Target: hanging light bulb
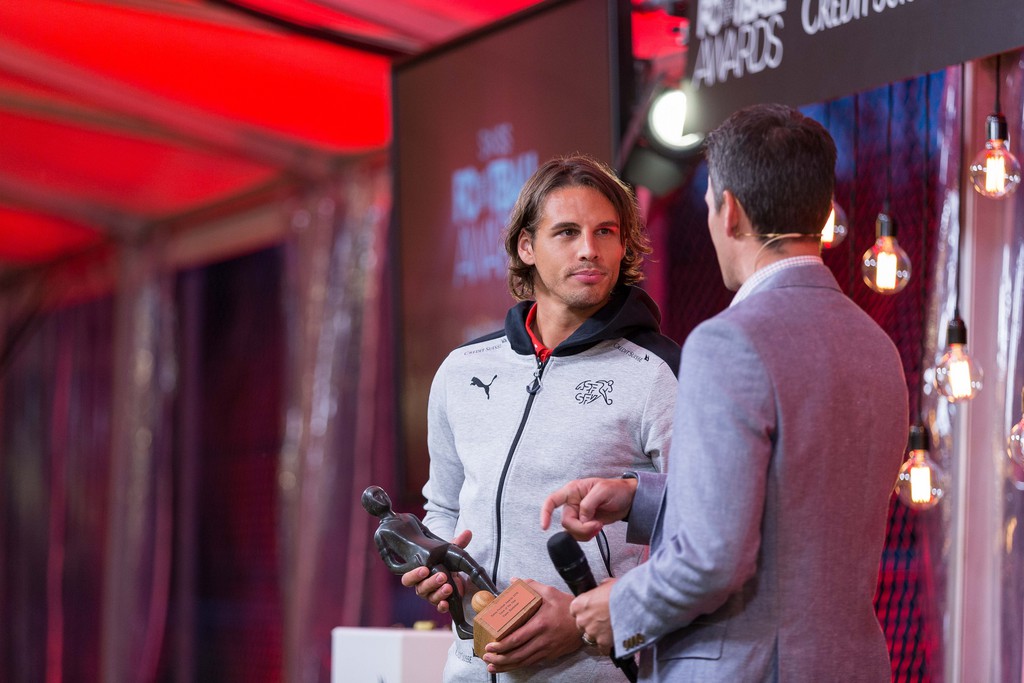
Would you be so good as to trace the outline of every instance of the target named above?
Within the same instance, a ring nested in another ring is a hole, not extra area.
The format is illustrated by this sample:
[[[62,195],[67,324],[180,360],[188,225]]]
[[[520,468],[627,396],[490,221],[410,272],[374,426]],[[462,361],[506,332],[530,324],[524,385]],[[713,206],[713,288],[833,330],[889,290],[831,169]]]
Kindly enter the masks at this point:
[[[988,116],[986,121],[987,141],[984,149],[977,156],[970,166],[970,174],[975,190],[984,196],[992,198],[1000,198],[1015,191],[1021,180],[1021,167],[1019,162],[1008,149],[1008,127],[1006,118],[1001,114],[1000,99],[1000,56],[997,56],[995,74],[995,98],[994,113]]]
[[[1022,415],[1021,420],[1012,427],[1008,440],[1007,449],[1008,456],[1015,465],[1024,471],[1024,415]],[[1024,412],[1024,390],[1022,390],[1022,412]]]
[[[846,237],[848,230],[848,221],[846,213],[840,205],[833,198],[832,203],[832,208],[821,233],[821,244],[823,248],[829,249],[841,243]]]
[[[982,389],[982,369],[966,352],[967,333],[965,324],[956,311],[947,328],[947,349],[934,373],[934,382],[938,391],[952,403],[964,402],[971,399]]]
[[[930,456],[928,431],[921,423],[911,426],[908,445],[909,456],[900,469],[896,485],[896,490],[901,502],[911,508],[921,510],[929,509],[935,506],[944,495],[947,484],[947,476],[944,470],[938,466]]]
[[[1021,165],[1014,155],[1007,150],[1008,127],[1006,118],[1000,114],[992,114],[987,119],[988,140],[983,151],[975,158],[970,167],[970,174],[975,190],[986,197],[1001,198],[1015,191],[1021,180]]]
[[[887,213],[881,212],[876,219],[876,242],[862,256],[862,273],[864,281],[874,291],[884,294],[893,294],[902,290],[910,280],[911,266],[908,255],[899,245],[895,237],[896,231],[895,224]]]

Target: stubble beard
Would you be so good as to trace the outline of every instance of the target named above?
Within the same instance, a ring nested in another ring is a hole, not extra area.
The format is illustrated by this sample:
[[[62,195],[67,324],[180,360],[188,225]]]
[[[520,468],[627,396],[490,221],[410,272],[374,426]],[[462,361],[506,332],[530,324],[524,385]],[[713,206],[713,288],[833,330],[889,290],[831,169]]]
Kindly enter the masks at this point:
[[[600,307],[607,303],[615,286],[608,286],[610,281],[610,273],[604,273],[609,278],[599,284],[591,285],[583,285],[575,283],[570,272],[563,279],[565,286],[559,297],[570,310],[579,311],[584,311]]]

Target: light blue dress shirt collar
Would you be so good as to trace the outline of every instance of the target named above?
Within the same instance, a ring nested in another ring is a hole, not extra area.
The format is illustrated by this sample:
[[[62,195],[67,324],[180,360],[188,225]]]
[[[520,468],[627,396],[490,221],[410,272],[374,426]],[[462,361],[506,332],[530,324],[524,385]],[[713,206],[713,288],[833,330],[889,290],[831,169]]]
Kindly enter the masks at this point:
[[[746,280],[737,292],[730,304],[731,308],[752,294],[763,283],[772,276],[777,273],[790,268],[811,265],[822,265],[824,260],[819,256],[803,255],[782,259],[757,270]]]

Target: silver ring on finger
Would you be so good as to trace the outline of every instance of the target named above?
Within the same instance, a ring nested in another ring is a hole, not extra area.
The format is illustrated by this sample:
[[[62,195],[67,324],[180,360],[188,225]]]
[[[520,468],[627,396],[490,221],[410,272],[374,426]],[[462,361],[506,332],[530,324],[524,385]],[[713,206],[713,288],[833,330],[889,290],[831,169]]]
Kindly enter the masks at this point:
[[[584,631],[581,636],[584,643],[589,646],[593,647],[597,647],[597,641],[595,640]]]

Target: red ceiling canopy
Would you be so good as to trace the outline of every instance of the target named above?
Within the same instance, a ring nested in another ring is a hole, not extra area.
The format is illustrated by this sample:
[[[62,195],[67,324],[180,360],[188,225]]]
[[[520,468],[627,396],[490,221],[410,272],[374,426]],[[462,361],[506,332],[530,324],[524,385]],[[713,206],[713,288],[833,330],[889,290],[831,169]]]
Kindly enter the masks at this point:
[[[247,2],[171,0],[34,0],[0,3],[0,261],[23,264],[48,260],[60,253],[158,221],[164,221],[284,181],[301,182],[322,176],[339,157],[387,147],[390,137],[390,67],[394,58],[409,55],[534,4],[535,0],[257,0]],[[637,57],[651,59],[660,50],[680,50],[675,30],[681,21],[662,12],[635,14]]]

